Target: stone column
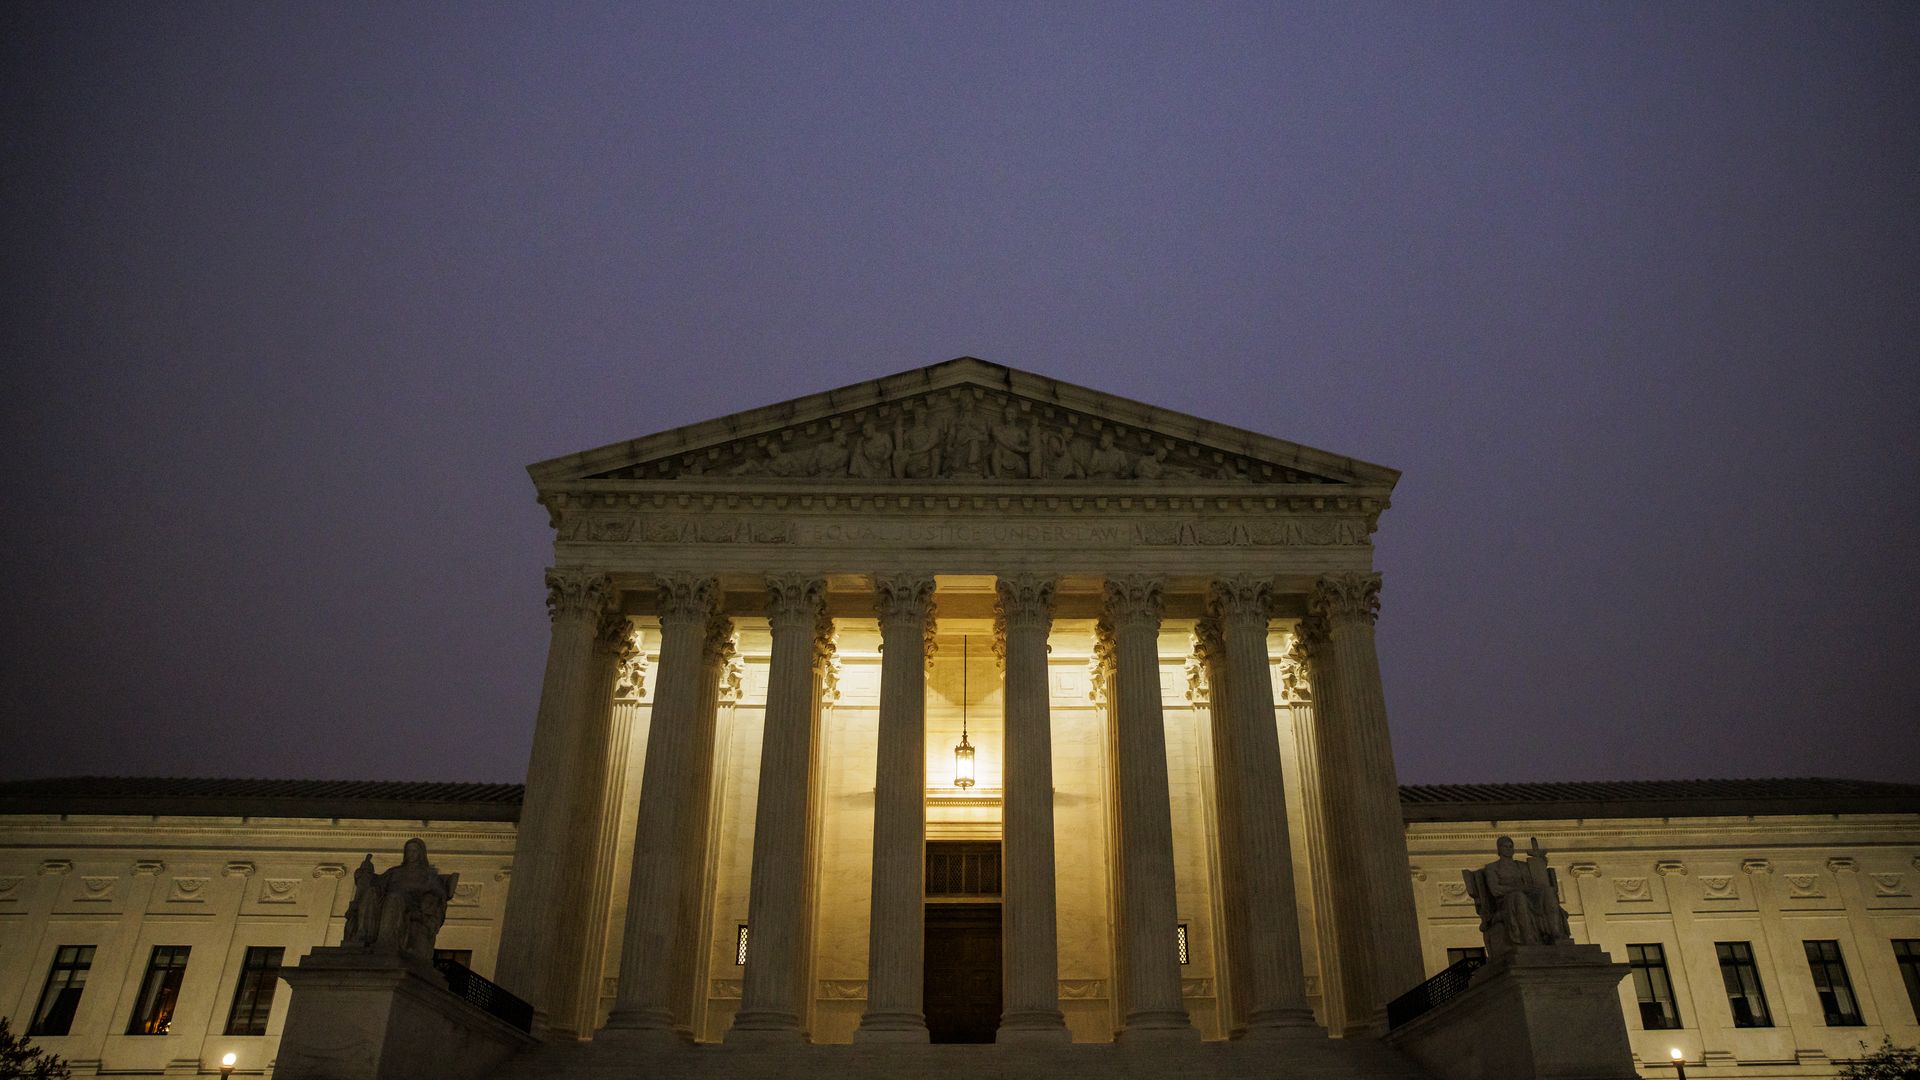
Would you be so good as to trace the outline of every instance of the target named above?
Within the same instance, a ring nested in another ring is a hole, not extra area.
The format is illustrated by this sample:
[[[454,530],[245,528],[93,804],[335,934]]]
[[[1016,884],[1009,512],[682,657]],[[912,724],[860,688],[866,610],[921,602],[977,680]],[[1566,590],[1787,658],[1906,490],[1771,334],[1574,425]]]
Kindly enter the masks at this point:
[[[1378,573],[1347,572],[1320,578],[1309,599],[1310,617],[1302,624],[1313,670],[1321,785],[1325,804],[1327,858],[1333,902],[1330,912],[1338,946],[1342,1002],[1348,1027],[1384,1031],[1386,1003],[1424,980],[1418,927],[1374,635],[1381,579]]]
[[[995,1041],[1070,1041],[1059,1006],[1052,770],[1048,661],[1054,579],[1023,575],[997,580],[996,615],[1005,663],[1003,842],[1004,1010]]]
[[[1270,582],[1243,577],[1213,582],[1208,595],[1209,613],[1221,630],[1225,655],[1226,701],[1214,718],[1230,731],[1228,767],[1233,805],[1222,816],[1234,820],[1229,861],[1232,877],[1240,883],[1245,947],[1232,955],[1245,968],[1234,971],[1236,1000],[1243,1002],[1248,1035],[1312,1029],[1313,1019],[1306,1001],[1292,856],[1268,647]]]
[[[1321,1014],[1319,1018],[1331,1034],[1360,1034],[1360,1029],[1349,1032],[1341,1007],[1340,977],[1334,929],[1330,915],[1333,905],[1327,854],[1325,803],[1319,778],[1318,721],[1314,711],[1310,664],[1302,632],[1297,624],[1287,637],[1288,649],[1281,661],[1283,687],[1295,741],[1295,756],[1301,779],[1300,801],[1303,810],[1310,890],[1308,925],[1314,927],[1313,946],[1318,968]]]
[[[928,1038],[923,1009],[925,799],[925,681],[926,633],[932,624],[934,581],[930,576],[895,575],[876,578],[876,602],[883,647],[877,746],[869,963],[868,1003],[855,1036],[856,1041],[926,1042]]]
[[[1116,796],[1123,856],[1120,860],[1119,978],[1125,1003],[1120,1038],[1199,1038],[1183,1004],[1176,943],[1177,907],[1168,776],[1158,654],[1162,585],[1156,578],[1124,577],[1107,579],[1104,625],[1110,634],[1113,662],[1111,709],[1116,765]]]
[[[771,652],[750,880],[749,911],[751,946],[744,972],[742,1001],[727,1040],[802,1043],[808,934],[806,920],[808,887],[807,854],[815,702],[819,695],[816,640],[825,626],[825,580],[791,573],[768,577]]]
[[[620,821],[633,720],[638,701],[644,694],[647,662],[637,647],[637,637],[625,615],[617,615],[627,632],[627,642],[618,649],[612,685],[607,691],[608,749],[602,781],[602,803],[593,827],[592,880],[587,891],[590,899],[582,929],[587,950],[575,980],[575,1002],[581,1033],[598,1028],[605,983],[605,965],[618,846],[626,839]],[[615,631],[605,620],[595,646],[605,648],[607,636]]]
[[[671,1002],[675,1032],[687,1041],[694,1041],[702,957],[708,937],[704,921],[708,857],[713,810],[713,762],[723,675],[735,659],[734,626],[730,619],[716,614],[709,619],[702,644],[699,695],[689,759],[695,766],[688,780],[686,807],[680,817],[680,873],[678,911],[671,964]]]
[[[573,913],[559,911],[564,878],[591,863],[591,842],[576,852],[571,829],[588,723],[586,708],[599,665],[592,648],[602,615],[617,597],[609,575],[583,570],[549,570],[546,576],[551,635],[514,857],[514,876],[504,912],[496,977],[500,985],[536,1005],[538,1027],[544,1030],[565,992],[574,968],[556,965],[564,921]]]
[[[690,813],[699,714],[707,678],[702,669],[711,665],[706,642],[719,595],[716,581],[688,574],[660,578],[658,610],[662,631],[661,656],[642,777],[625,922],[618,996],[600,1038],[674,1040],[673,945],[676,935],[689,929],[679,925],[682,873],[683,815]]]
[[[1216,839],[1220,872],[1222,923],[1220,963],[1225,973],[1223,998],[1227,1006],[1222,1025],[1232,1039],[1245,1035],[1250,990],[1245,984],[1249,965],[1246,920],[1246,885],[1240,861],[1234,854],[1241,850],[1240,817],[1243,812],[1237,785],[1235,727],[1229,720],[1230,697],[1225,640],[1218,620],[1206,617],[1195,626],[1195,656],[1203,671],[1203,694],[1209,708],[1212,757],[1214,767]]]

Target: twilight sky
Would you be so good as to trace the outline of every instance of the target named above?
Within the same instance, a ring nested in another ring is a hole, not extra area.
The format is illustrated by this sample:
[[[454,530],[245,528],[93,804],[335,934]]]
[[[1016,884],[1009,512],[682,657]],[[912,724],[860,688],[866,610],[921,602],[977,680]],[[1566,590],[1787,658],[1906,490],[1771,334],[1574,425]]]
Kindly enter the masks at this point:
[[[1230,5],[270,5],[9,4],[1,7],[0,330],[0,776],[99,773],[521,780],[548,635],[541,578],[551,542],[526,463],[967,353],[1404,470],[1376,542],[1386,583],[1380,645],[1401,778],[1407,782],[1794,775],[1920,779],[1920,435],[1920,5]]]

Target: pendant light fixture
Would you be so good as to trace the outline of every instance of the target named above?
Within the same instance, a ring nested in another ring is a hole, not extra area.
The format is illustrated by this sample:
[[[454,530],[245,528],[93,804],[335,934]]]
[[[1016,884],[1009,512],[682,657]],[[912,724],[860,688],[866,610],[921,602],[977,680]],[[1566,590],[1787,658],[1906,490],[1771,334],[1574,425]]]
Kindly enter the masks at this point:
[[[962,738],[954,750],[954,787],[964,790],[975,785],[975,750],[968,740],[967,712],[968,682],[968,637],[963,634]]]

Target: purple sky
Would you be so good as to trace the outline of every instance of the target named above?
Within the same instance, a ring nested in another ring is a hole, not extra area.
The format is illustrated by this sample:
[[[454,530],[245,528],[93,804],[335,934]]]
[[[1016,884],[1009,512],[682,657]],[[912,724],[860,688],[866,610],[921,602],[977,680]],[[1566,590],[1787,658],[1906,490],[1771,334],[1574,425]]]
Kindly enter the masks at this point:
[[[591,6],[54,4],[1,6],[4,481],[0,774],[118,773],[520,780],[548,637],[541,579],[551,538],[523,468],[530,462],[968,353],[1404,470],[1377,542],[1386,583],[1380,650],[1404,781],[1795,775],[1917,778],[1920,629],[1920,7],[1912,4],[1207,6]]]

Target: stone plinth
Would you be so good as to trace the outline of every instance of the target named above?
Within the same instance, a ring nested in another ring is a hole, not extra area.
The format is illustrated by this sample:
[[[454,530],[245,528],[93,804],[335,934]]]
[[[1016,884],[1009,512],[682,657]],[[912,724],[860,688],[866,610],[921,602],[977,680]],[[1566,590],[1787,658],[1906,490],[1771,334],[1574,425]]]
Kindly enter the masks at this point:
[[[1629,971],[1628,965],[1613,962],[1599,945],[1523,946],[1492,960],[1476,973],[1468,989],[1440,1006],[1389,1033],[1387,1043],[1444,1080],[1633,1080],[1637,1077],[1616,987]]]
[[[371,954],[355,949],[317,948],[282,974],[293,990],[274,1071],[277,1080],[472,1080],[490,1073],[511,1055],[537,1041],[449,992],[443,977],[432,967],[391,955]]]

